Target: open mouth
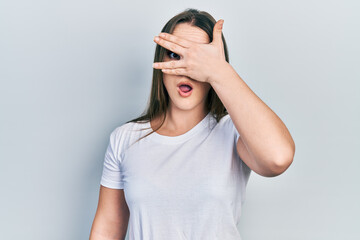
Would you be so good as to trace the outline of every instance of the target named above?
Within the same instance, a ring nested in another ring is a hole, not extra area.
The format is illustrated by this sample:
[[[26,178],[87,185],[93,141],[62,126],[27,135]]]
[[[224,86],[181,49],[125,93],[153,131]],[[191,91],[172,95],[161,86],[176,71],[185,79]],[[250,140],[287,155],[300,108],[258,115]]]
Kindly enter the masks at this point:
[[[191,91],[192,89],[192,87],[188,85],[184,84],[183,84],[179,86],[179,88],[182,92],[186,93]]]

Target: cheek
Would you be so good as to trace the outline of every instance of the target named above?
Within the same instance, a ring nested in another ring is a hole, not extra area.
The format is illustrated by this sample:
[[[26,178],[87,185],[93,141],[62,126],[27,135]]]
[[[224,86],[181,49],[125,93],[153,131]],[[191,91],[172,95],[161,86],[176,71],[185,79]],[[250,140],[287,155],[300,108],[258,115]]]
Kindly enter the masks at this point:
[[[164,74],[163,72],[163,82],[168,92],[171,91],[177,90],[175,88],[176,86],[177,81],[178,83],[177,77],[178,79],[178,76],[169,74]]]

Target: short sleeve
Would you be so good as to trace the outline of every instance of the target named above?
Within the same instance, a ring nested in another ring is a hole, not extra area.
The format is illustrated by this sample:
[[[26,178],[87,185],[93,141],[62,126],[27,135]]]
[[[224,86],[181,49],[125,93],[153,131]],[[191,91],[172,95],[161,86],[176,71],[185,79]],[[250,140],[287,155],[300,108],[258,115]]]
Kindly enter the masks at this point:
[[[229,114],[226,115],[227,119],[226,120],[229,128],[230,128],[231,133],[234,134],[235,141],[235,145],[236,144],[240,136],[240,135],[233,122]]]
[[[124,187],[123,178],[121,170],[121,162],[120,155],[117,151],[119,150],[118,144],[116,144],[120,141],[116,138],[116,129],[110,134],[110,138],[108,146],[106,150],[105,156],[103,164],[103,169],[100,184],[106,187],[116,189],[123,189]]]
[[[243,181],[245,185],[244,188],[245,188],[249,179],[251,172],[251,170],[240,157],[239,154],[238,156],[241,161],[241,170],[243,178]],[[238,140],[240,136],[240,135],[235,126],[231,118],[230,119],[230,115],[227,115],[228,117],[227,121],[230,126],[232,134],[234,135],[235,140],[234,145],[235,143],[235,149]],[[245,196],[245,193],[242,195]],[[244,199],[243,200],[244,202]]]
[[[235,142],[236,144],[238,140],[240,136],[240,135],[234,124],[233,125],[233,126],[235,134]]]

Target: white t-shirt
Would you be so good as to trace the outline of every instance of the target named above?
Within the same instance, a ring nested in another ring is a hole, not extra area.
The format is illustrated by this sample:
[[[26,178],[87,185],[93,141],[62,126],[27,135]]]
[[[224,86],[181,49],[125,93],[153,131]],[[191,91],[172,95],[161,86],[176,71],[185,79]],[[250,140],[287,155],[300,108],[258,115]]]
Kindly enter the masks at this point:
[[[205,118],[189,131],[179,136],[169,136],[161,135],[155,132],[135,143],[137,139],[152,131],[152,128],[141,131],[138,129],[151,127],[150,123],[126,123],[116,128],[110,135],[110,141],[105,156],[102,176],[100,184],[106,187],[116,189],[124,189],[125,197],[130,213],[128,232],[129,240],[204,240],[242,240],[238,228],[242,206],[245,199],[245,191],[251,170],[240,158],[236,149],[236,145],[239,135],[229,115],[225,115],[218,123],[209,111]]]

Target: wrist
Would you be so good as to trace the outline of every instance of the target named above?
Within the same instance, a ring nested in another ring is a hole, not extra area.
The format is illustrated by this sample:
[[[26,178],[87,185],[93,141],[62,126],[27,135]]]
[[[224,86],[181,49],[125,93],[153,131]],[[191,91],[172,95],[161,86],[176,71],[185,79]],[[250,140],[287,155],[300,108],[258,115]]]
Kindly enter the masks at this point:
[[[209,77],[208,79],[208,83],[209,83],[212,85],[217,83],[223,81],[224,78],[229,75],[232,74],[233,70],[232,66],[226,61],[222,61],[217,64],[216,63],[216,68]]]

